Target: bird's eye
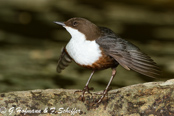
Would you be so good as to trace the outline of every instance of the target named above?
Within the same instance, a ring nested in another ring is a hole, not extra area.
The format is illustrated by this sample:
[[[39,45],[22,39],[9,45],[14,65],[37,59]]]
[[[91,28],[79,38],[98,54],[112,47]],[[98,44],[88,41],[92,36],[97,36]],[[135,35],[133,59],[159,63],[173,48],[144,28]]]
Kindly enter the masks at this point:
[[[73,26],[77,26],[78,23],[75,21],[73,22]]]

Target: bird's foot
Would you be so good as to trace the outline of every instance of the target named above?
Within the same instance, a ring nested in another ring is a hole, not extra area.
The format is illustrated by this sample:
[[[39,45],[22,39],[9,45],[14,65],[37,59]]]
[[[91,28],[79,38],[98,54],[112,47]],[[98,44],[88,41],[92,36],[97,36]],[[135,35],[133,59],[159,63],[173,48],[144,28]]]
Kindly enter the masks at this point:
[[[85,98],[84,95],[86,91],[88,94],[93,94],[89,91],[91,90],[95,90],[94,89],[93,87],[88,88],[90,87],[86,86],[85,86],[83,90],[78,90],[73,93],[80,92],[82,92],[82,96],[81,94],[80,99],[81,101],[85,101]]]
[[[94,93],[97,95],[102,95],[101,98],[95,103],[97,104],[101,103],[104,98],[108,92],[109,91],[113,88],[108,88],[110,89],[106,89],[101,93]]]
[[[109,90],[105,90],[101,93],[95,93],[98,95],[102,95],[98,101],[95,103],[97,104],[101,103],[108,91]]]

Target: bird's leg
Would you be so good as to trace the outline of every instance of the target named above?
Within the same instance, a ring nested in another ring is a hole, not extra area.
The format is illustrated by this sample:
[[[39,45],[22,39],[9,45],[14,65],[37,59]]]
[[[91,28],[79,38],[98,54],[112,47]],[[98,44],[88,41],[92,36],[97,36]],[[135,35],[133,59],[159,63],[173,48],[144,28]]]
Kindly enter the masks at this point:
[[[113,79],[116,74],[116,68],[113,68],[112,71],[112,75],[108,83],[108,84],[103,92],[103,94],[101,98],[97,101],[97,104],[101,102],[109,90],[109,87]]]
[[[95,71],[94,69],[90,76],[83,90],[77,91],[74,92],[82,92],[82,101],[84,101],[84,95],[86,91],[89,93],[91,92],[88,90],[93,90],[93,87],[89,88],[88,86],[91,79]]]
[[[89,93],[91,92],[88,90],[93,90],[93,87],[89,88],[88,86],[91,79],[95,71],[93,69],[93,71],[90,76],[83,90],[83,94],[87,91]]]
[[[84,95],[86,91],[89,93],[91,92],[88,90],[93,90],[93,87],[89,88],[88,86],[91,79],[95,71],[93,71],[90,76],[83,90],[82,89],[83,94],[82,92],[82,98],[84,98]]]

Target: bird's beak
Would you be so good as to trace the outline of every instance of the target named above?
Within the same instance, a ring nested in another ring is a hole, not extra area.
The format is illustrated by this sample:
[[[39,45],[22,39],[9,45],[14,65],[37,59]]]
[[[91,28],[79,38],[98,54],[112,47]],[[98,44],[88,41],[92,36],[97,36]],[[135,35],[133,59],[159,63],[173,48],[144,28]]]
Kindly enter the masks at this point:
[[[53,22],[62,26],[65,26],[65,23],[63,22],[59,22],[55,21]]]

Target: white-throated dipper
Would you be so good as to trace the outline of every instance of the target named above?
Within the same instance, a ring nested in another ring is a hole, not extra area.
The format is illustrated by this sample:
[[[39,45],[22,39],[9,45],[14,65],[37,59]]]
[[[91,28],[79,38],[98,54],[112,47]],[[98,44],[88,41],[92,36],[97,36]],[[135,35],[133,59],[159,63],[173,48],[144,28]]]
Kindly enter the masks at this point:
[[[72,18],[65,22],[54,22],[57,24],[61,25],[70,33],[72,37],[68,43],[62,50],[60,57],[58,61],[57,70],[59,73],[73,60],[79,65],[93,70],[83,90],[82,98],[83,100],[85,92],[89,92],[90,88],[88,86],[89,83],[92,77],[92,76],[96,70],[100,70],[110,68],[112,69],[112,75],[104,91],[102,96],[98,101],[97,103],[100,103],[105,96],[113,79],[116,74],[116,68],[119,64],[126,69],[129,70],[131,69],[144,75],[151,77],[158,77],[159,75],[159,69],[155,62],[148,56],[140,51],[140,49],[133,44],[119,37],[111,30],[105,27],[99,27],[94,24],[86,19],[82,18]]]

